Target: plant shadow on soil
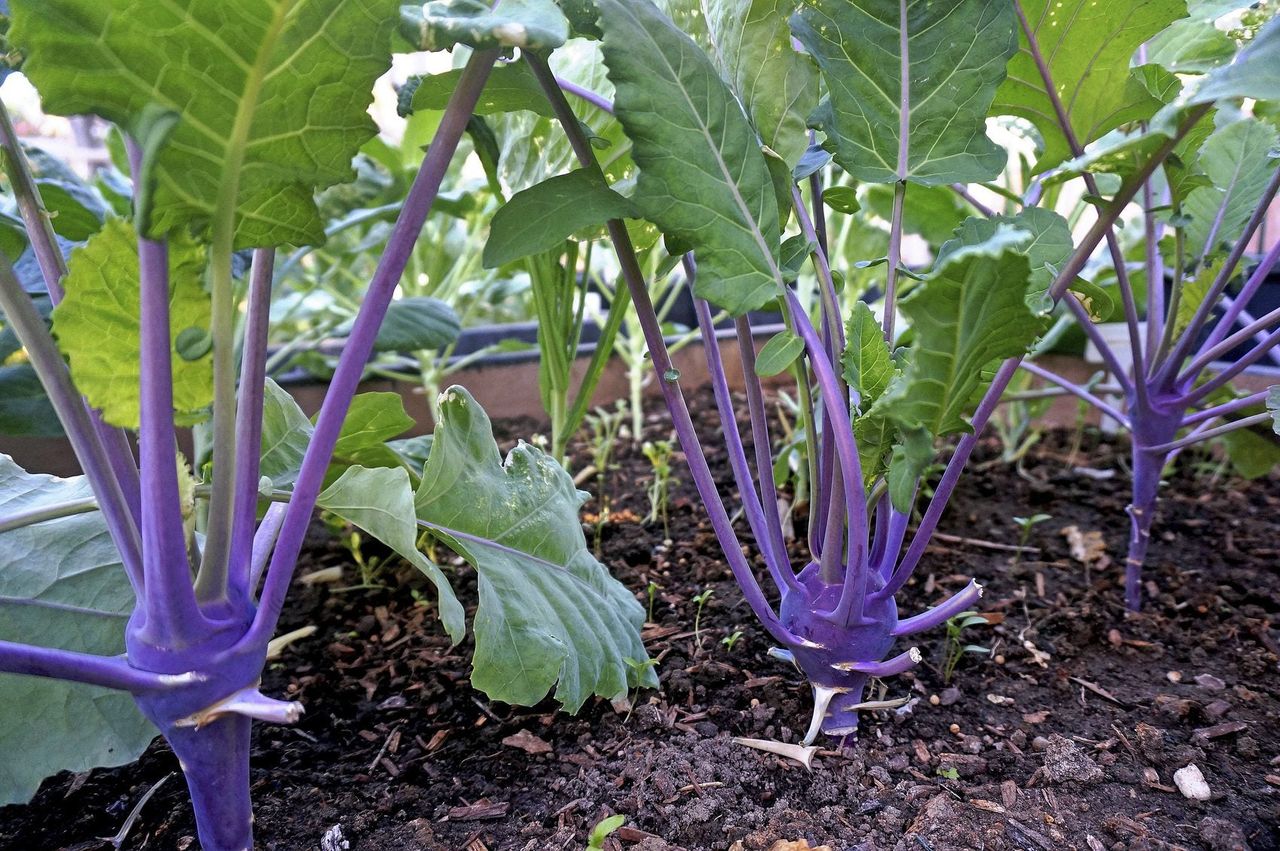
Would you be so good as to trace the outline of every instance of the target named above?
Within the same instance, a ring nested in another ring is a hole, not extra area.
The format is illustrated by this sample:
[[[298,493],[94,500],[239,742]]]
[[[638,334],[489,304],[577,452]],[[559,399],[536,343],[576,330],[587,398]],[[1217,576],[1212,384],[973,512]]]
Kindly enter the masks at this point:
[[[782,838],[843,849],[967,849],[1280,848],[1280,680],[1277,642],[1280,479],[1222,480],[1184,460],[1164,490],[1147,572],[1153,594],[1141,616],[1126,615],[1121,602],[1127,502],[1124,447],[1090,434],[1076,458],[1068,458],[1071,433],[1050,432],[1018,471],[994,460],[998,447],[984,442],[941,524],[943,533],[1007,545],[1020,539],[1013,515],[1049,514],[1028,540],[1038,551],[1013,564],[1010,554],[970,542],[934,543],[899,602],[907,615],[939,602],[973,576],[987,587],[979,608],[1004,620],[965,634],[994,652],[963,657],[949,686],[941,677],[945,630],[918,637],[925,664],[885,683],[887,696],[913,698],[903,710],[867,714],[856,740],[817,755],[812,769],[731,743],[732,735],[798,741],[808,723],[811,696],[793,667],[765,656],[771,642],[754,621],[720,556],[700,502],[676,458],[668,547],[659,527],[645,527],[649,467],[635,442],[623,441],[608,482],[613,514],[603,533],[603,561],[646,604],[648,583],[659,585],[645,642],[658,665],[662,691],[637,694],[629,713],[595,700],[576,719],[557,714],[551,702],[532,708],[488,704],[467,682],[469,647],[451,648],[434,619],[427,583],[411,573],[388,573],[384,590],[336,593],[333,586],[296,587],[280,631],[315,624],[320,632],[290,648],[266,675],[263,691],[304,701],[308,711],[296,727],[256,726],[252,775],[258,842],[261,849],[311,849],[337,824],[352,849],[582,849],[589,827],[611,812],[628,818],[606,847],[641,851],[767,849]],[[162,741],[131,766],[50,778],[30,805],[0,808],[0,849],[104,849],[140,796],[178,766]],[[183,784],[175,776],[145,805],[125,849],[196,849],[193,820]],[[298,573],[341,564],[357,582],[346,551],[318,526]],[[717,448],[711,398],[703,391],[693,401],[721,487],[733,489],[723,448]],[[1203,771],[1213,798],[1192,802],[1174,788],[1173,772],[1193,762]],[[504,446],[539,429],[532,419],[497,423]],[[475,600],[471,569],[453,565],[459,597]],[[696,595],[714,589],[701,618],[701,650],[693,633]],[[1089,551],[1090,532],[1102,533],[1088,569],[1071,552]],[[652,416],[647,437],[666,438],[664,417]],[[721,638],[741,630],[741,639],[727,648]],[[582,446],[574,470],[589,460]]]

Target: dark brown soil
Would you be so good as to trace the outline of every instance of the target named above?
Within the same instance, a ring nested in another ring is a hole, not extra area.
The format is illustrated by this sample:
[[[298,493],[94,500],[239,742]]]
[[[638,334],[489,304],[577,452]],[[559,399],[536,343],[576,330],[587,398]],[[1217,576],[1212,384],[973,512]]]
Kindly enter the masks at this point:
[[[798,741],[811,711],[808,690],[792,667],[764,655],[770,644],[741,600],[679,464],[671,515],[671,545],[663,547],[660,527],[646,527],[648,462],[627,440],[609,483],[614,513],[603,534],[604,561],[645,602],[650,581],[658,584],[646,643],[658,663],[663,690],[638,694],[629,713],[600,700],[574,719],[539,708],[490,705],[468,685],[468,646],[451,649],[421,596],[426,583],[408,573],[384,573],[389,590],[337,593],[333,586],[298,587],[281,628],[320,627],[269,671],[264,690],[305,701],[308,713],[295,728],[258,726],[252,769],[260,848],[313,849],[337,827],[353,849],[582,849],[590,826],[612,812],[628,818],[606,847],[613,849],[769,849],[780,839],[844,849],[967,849],[1280,848],[1280,595],[1279,478],[1250,483],[1215,476],[1213,466],[1184,459],[1165,494],[1147,569],[1154,595],[1142,616],[1123,612],[1120,583],[1127,528],[1123,449],[1089,434],[1081,455],[1067,457],[1072,434],[1050,434],[1018,471],[999,463],[973,469],[964,479],[941,530],[973,541],[935,543],[900,603],[911,614],[976,577],[987,586],[981,607],[997,624],[970,628],[963,639],[993,652],[963,656],[950,683],[943,682],[944,630],[923,636],[924,666],[886,683],[888,696],[910,696],[906,708],[866,715],[858,740],[818,755],[812,769],[731,743],[732,735]],[[103,848],[143,793],[178,766],[159,742],[134,766],[51,778],[30,806],[0,809],[0,847],[7,849]],[[176,775],[145,805],[125,849],[195,849],[193,820]],[[1194,762],[1213,792],[1207,802],[1191,801],[1174,788],[1173,772]],[[1017,544],[1014,515],[1052,515],[1032,529],[1022,562],[982,543]],[[319,537],[302,572],[352,561],[340,544]],[[468,568],[455,564],[459,594],[475,590]],[[696,594],[713,589],[695,635]],[[729,487],[723,452],[710,451],[713,465]],[[529,435],[529,423],[505,423],[504,435]],[[994,459],[997,447],[988,444],[977,461]]]

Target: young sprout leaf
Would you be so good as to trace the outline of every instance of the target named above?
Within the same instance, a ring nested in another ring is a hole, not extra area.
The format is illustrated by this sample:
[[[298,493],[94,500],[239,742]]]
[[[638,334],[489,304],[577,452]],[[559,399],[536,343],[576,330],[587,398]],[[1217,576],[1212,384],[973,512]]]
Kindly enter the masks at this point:
[[[486,268],[497,268],[525,257],[555,248],[577,232],[590,227],[603,225],[611,219],[633,218],[639,215],[631,201],[611,189],[595,171],[579,169],[566,174],[554,177],[515,194],[493,217],[490,227],[490,236],[484,248],[483,261]]]
[[[811,61],[793,48],[787,17],[796,5],[795,0],[704,0],[703,5],[714,61],[744,106],[763,143],[779,155],[789,168],[795,168],[808,147],[807,118],[818,103],[818,74]]]
[[[82,247],[72,253],[64,283],[65,298],[53,312],[53,326],[63,352],[69,357],[74,383],[109,424],[137,429],[140,415],[140,303],[137,237],[132,225],[124,219],[112,219]],[[205,419],[213,396],[213,372],[209,346],[200,354],[192,334],[207,335],[212,305],[202,283],[206,251],[184,234],[176,234],[169,242],[171,332],[178,346],[172,362],[175,417],[179,425],[192,425]]]
[[[124,651],[124,629],[135,599],[101,514],[94,512],[52,520],[0,533],[0,639],[111,657]],[[156,735],[156,729],[141,716],[128,694],[54,679],[0,674],[0,795],[0,805],[28,802],[44,778],[58,771],[80,771],[129,763],[140,755]],[[84,477],[66,479],[25,473],[10,457],[0,454],[0,517],[31,511],[94,495]]]
[[[824,190],[822,194],[822,200],[824,204],[841,213],[852,214],[857,212],[862,208],[858,199],[856,188],[849,186],[833,186]]]
[[[400,34],[419,50],[430,51],[449,50],[459,43],[477,49],[516,47],[535,50],[551,50],[562,46],[568,38],[568,21],[553,0],[498,0],[496,5],[488,0],[430,0],[426,3],[402,6],[400,14]]]
[[[839,164],[854,177],[867,182],[890,183],[905,180],[927,184],[986,181],[996,176],[1005,165],[1006,153],[986,136],[985,117],[997,87],[1005,77],[1005,63],[1016,49],[1016,22],[1011,4],[1002,0],[961,0],[949,3],[910,0],[807,0],[791,21],[794,33],[821,68],[829,94],[814,116]]]
[[[853,307],[853,314],[847,324],[846,331],[847,344],[841,360],[845,380],[851,390],[859,395],[858,409],[865,412],[882,395],[899,371],[892,361],[891,353],[879,321],[869,306],[864,301],[856,301]]]
[[[527,706],[539,702],[558,681],[554,697],[573,713],[593,694],[611,698],[625,695],[631,687],[657,685],[652,669],[625,665],[623,658],[648,659],[638,633],[646,615],[643,607],[588,551],[579,515],[583,495],[559,462],[532,446],[520,444],[503,460],[493,437],[489,418],[465,390],[454,386],[440,396],[440,420],[415,502],[418,520],[475,567],[478,577],[479,602],[474,622],[476,644],[472,684],[493,699]]]
[[[752,126],[702,50],[648,0],[599,0],[600,23],[604,33],[604,58],[615,86],[617,114],[633,144],[633,157],[640,170],[634,201],[644,215],[666,233],[693,246],[699,263],[696,293],[737,316],[760,307],[777,295],[782,278],[777,254],[780,237],[779,211],[771,176]]]
[[[14,0],[12,39],[27,53],[24,70],[40,90],[45,109],[63,115],[94,113],[137,133],[145,113],[158,107],[182,114],[155,159],[155,189],[147,232],[155,236],[193,227],[201,233],[218,211],[235,204],[237,247],[323,241],[323,228],[312,199],[313,189],[350,179],[352,156],[377,130],[366,110],[373,82],[388,69],[395,8],[385,0],[312,0],[299,10],[295,0],[242,0],[230,16],[227,4],[213,0],[180,0],[159,4],[144,0]],[[228,184],[238,189],[233,199],[222,198]],[[223,178],[235,174],[237,185]]]
[[[1084,146],[1120,125],[1151,117],[1162,105],[1133,74],[1129,63],[1141,44],[1187,13],[1184,0],[1017,0],[1051,76],[1078,144]],[[1008,65],[1008,76],[997,93],[992,113],[1017,115],[1033,123],[1045,142],[1036,171],[1046,170],[1072,157],[1072,150],[1058,122],[1056,112],[1024,32],[1019,34],[1019,49]]]

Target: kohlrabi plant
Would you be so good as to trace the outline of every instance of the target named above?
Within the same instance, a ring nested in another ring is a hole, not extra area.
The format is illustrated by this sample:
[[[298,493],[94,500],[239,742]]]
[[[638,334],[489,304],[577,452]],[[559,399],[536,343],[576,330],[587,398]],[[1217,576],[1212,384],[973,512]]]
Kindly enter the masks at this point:
[[[250,723],[295,723],[303,707],[260,692],[263,668],[314,508],[320,506],[386,543],[434,582],[443,627],[456,642],[465,634],[465,613],[443,572],[417,549],[419,531],[428,531],[476,567],[479,585],[472,684],[497,700],[534,704],[550,691],[571,711],[595,694],[616,698],[655,680],[637,631],[645,611],[588,553],[577,515],[583,497],[556,461],[525,444],[501,458],[485,414],[460,387],[444,391],[429,455],[385,442],[411,425],[395,396],[355,393],[394,293],[496,59],[512,45],[547,51],[564,42],[568,28],[554,8],[547,29],[528,29],[475,3],[430,4],[407,13],[414,49],[472,48],[366,289],[323,405],[314,422],[264,374],[275,248],[323,241],[316,191],[352,178],[352,159],[377,129],[367,114],[373,82],[390,64],[399,9],[385,0],[178,0],[160,5],[136,0],[17,0],[9,36],[51,113],[101,115],[128,140],[132,201],[88,233],[62,234],[45,209],[7,114],[0,123],[9,187],[22,219],[6,227],[0,264],[0,303],[7,327],[38,374],[85,473],[73,481],[31,474],[0,457],[0,784],[0,801],[25,800],[47,773],[130,760],[159,732],[174,750],[191,792],[201,844],[206,851],[242,851],[253,846],[249,783]],[[195,425],[208,448],[192,469],[176,449],[176,427]],[[37,290],[53,301],[53,334],[32,300]]]
[[[681,447],[726,560],[753,612],[813,684],[815,708],[806,740],[855,731],[868,680],[907,671],[921,659],[916,647],[894,652],[896,642],[972,609],[982,590],[972,582],[924,613],[901,617],[894,597],[913,575],[991,413],[1059,300],[1082,310],[1098,289],[1080,276],[1125,210],[1181,145],[1209,126],[1214,103],[1276,97],[1274,30],[1263,30],[1248,50],[1165,104],[1145,87],[1178,81],[1130,65],[1138,45],[1186,11],[1180,2],[1107,4],[960,0],[948,3],[880,0],[704,0],[700,16],[678,4],[631,0],[562,3],[576,34],[601,39],[613,98],[558,79],[544,49],[521,50],[522,58],[549,99],[583,170],[579,205],[607,210],[624,194],[635,213],[657,226],[691,282],[726,452],[745,519],[768,572],[763,585],[740,543],[726,496],[716,485],[662,332],[628,222],[613,217],[606,225]],[[1067,219],[1035,206],[994,216],[969,189],[1001,178],[1007,153],[987,137],[988,116],[1025,116],[1041,130],[1045,168],[1071,158],[1072,147],[1047,129],[1055,120],[1057,103],[1081,146],[1118,127],[1148,126],[1125,151],[1133,165],[1120,180],[1097,186],[1075,236]],[[805,563],[792,565],[780,519],[761,374],[788,370],[796,376],[807,448],[813,465]],[[856,208],[847,190],[822,201],[826,188],[856,183],[888,192],[886,257],[833,252],[831,220]],[[907,222],[946,186],[975,212],[939,250],[931,268],[909,269],[902,260]],[[610,182],[581,116],[611,110],[623,126],[638,177]],[[713,326],[713,306],[734,315],[749,414],[750,450],[740,434]],[[757,358],[749,312],[768,306],[783,313],[788,329]],[[877,298],[867,302],[841,286],[852,270],[878,269]],[[1047,67],[1029,20],[1051,28],[1060,40]],[[959,437],[937,484],[924,481],[940,444]],[[918,495],[927,493],[915,533],[907,537]],[[569,224],[549,219],[540,226],[562,237]],[[792,286],[808,265],[817,287]]]

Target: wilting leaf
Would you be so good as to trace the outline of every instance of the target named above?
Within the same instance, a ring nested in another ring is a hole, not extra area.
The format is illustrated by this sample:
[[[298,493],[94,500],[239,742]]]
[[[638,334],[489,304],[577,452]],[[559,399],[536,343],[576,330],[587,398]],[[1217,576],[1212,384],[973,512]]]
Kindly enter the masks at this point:
[[[527,705],[539,702],[555,684],[555,697],[572,713],[594,694],[610,698],[621,697],[632,687],[657,685],[638,632],[645,616],[643,606],[588,552],[579,516],[582,495],[559,463],[539,450],[522,443],[501,459],[487,416],[464,389],[454,387],[440,396],[440,420],[416,500],[418,519],[477,569],[479,600],[473,626],[476,643],[471,684],[495,700]]]
[[[101,515],[93,511],[0,533],[0,639],[106,656],[124,653],[124,627],[134,604],[133,593]],[[59,771],[79,771],[128,763],[140,756],[157,732],[142,716],[128,694],[52,679],[0,674],[0,804],[26,803],[44,778]],[[93,496],[85,478],[66,479],[26,473],[7,456],[0,455],[0,518]]]

